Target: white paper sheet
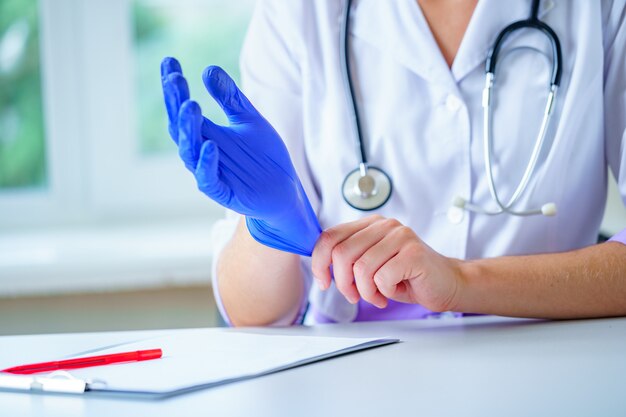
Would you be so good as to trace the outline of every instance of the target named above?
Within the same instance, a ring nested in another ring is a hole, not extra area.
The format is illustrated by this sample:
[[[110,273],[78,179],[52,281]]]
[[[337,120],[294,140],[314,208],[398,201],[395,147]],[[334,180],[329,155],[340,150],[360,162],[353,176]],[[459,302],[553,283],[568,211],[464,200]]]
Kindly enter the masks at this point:
[[[71,372],[76,378],[106,381],[106,385],[100,384],[93,384],[94,391],[107,391],[162,394],[183,392],[262,375],[276,371],[362,349],[397,342],[395,339],[321,337],[303,336],[287,336],[259,334],[220,329],[204,329],[186,333],[154,338],[92,353],[87,356],[157,348],[163,349],[163,357],[160,359],[80,369]]]

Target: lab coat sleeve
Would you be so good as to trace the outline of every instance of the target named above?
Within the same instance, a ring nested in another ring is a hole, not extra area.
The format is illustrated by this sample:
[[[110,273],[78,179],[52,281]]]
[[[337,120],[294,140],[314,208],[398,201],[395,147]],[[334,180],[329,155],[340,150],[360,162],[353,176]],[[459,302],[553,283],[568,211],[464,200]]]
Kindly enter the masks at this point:
[[[605,51],[604,82],[605,148],[607,161],[612,172],[617,181],[620,194],[626,206],[626,75],[626,0],[614,0],[608,9],[604,11],[605,17],[605,34],[604,45]]]
[[[217,277],[217,268],[219,257],[225,247],[234,234],[240,215],[230,210],[226,210],[225,217],[219,220],[213,225],[211,234],[212,250],[212,259],[211,276],[213,292],[217,307],[225,323],[229,326],[233,325],[224,307],[219,292]]]
[[[623,230],[612,237],[609,241],[619,242],[626,245],[626,229]]]
[[[299,21],[302,14],[301,5],[305,2],[295,1],[258,0],[243,46],[240,62],[242,85],[242,89],[253,104],[273,126],[286,144],[289,154],[314,211],[318,213],[320,199],[312,180],[305,152],[303,133],[302,77],[298,63]],[[221,301],[217,284],[217,262],[223,249],[232,237],[238,220],[238,215],[230,213],[215,225],[212,234],[214,246],[212,275],[214,295],[221,315],[229,325],[230,321]],[[306,261],[302,259],[301,264],[305,281],[297,323],[301,321],[306,309],[311,282]],[[288,317],[278,321],[273,325],[285,325],[290,324]]]

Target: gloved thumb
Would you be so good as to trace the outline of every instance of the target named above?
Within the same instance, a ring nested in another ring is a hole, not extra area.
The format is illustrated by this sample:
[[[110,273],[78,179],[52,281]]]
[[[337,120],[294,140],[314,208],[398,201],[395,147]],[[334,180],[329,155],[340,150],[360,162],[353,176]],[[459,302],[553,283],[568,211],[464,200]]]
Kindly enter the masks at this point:
[[[251,114],[255,116],[259,114],[247,98],[239,89],[230,76],[221,68],[217,66],[209,66],[204,71],[202,76],[206,89],[222,108],[231,123],[238,122],[245,118]]]

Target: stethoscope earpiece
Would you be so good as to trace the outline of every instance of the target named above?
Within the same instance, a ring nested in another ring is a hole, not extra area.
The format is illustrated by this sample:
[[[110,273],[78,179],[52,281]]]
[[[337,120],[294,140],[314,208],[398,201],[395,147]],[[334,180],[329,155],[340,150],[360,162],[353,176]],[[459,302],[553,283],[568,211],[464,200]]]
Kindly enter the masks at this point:
[[[557,213],[557,208],[556,204],[551,202],[552,203],[547,203],[542,206],[541,209],[541,213],[545,216],[555,216]]]
[[[518,211],[513,210],[509,207],[500,207],[495,210],[487,210],[477,205],[473,204],[466,199],[460,196],[455,196],[451,204],[451,208],[464,210],[486,215],[496,215],[505,213],[518,216],[523,216],[542,215],[548,217],[555,216],[557,213],[557,205],[552,202],[542,205],[540,209]]]

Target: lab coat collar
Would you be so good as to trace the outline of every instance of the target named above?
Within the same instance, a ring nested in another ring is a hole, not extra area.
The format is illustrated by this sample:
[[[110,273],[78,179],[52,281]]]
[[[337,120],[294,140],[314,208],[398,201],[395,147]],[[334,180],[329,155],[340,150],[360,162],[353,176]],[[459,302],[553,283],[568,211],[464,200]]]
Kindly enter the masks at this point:
[[[389,51],[397,61],[427,81],[444,84],[458,83],[477,66],[484,63],[488,52],[500,31],[509,24],[515,21],[527,18],[530,10],[530,0],[480,0],[473,14],[450,71],[434,38],[426,20],[416,0],[381,1],[377,0],[360,0],[355,3],[351,12],[351,34],[384,51]],[[554,7],[552,0],[543,0],[540,11],[540,18]]]

